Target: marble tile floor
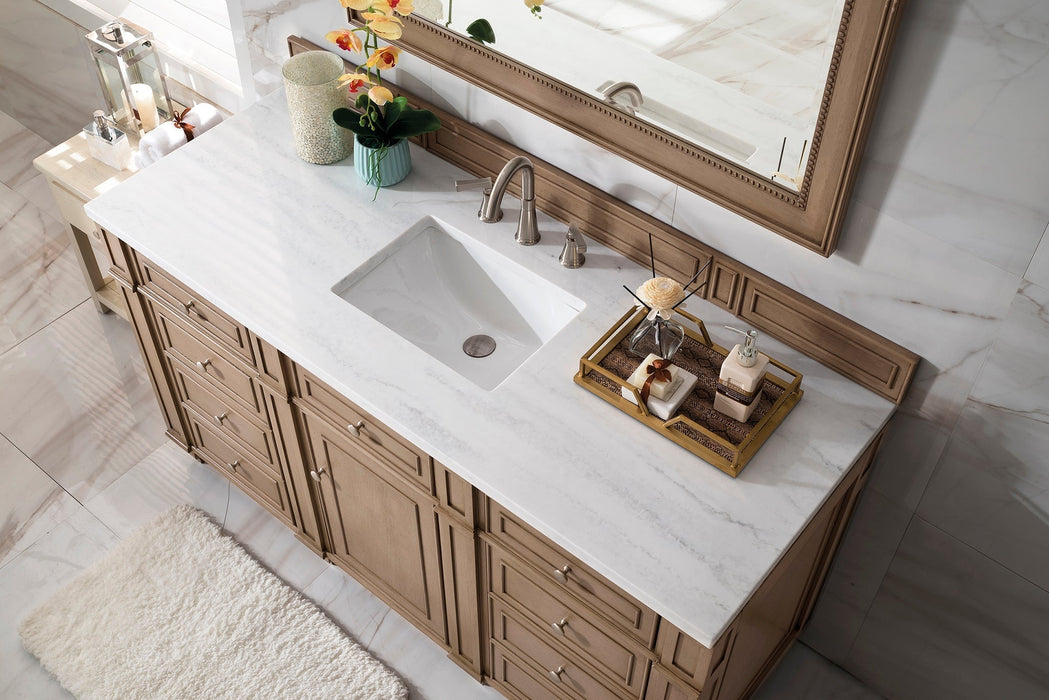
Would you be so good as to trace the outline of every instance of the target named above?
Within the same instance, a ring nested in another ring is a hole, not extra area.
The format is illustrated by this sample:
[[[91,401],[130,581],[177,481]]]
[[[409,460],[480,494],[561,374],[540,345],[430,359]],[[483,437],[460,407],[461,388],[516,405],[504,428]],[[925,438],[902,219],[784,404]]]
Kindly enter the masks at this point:
[[[60,222],[38,191],[17,188],[34,181],[30,161],[49,145],[0,112],[0,296],[0,623],[0,697],[36,699],[69,696],[18,643],[17,626],[21,618],[121,539],[174,504],[189,503],[206,512],[276,575],[311,599],[350,634],[407,680],[415,698],[493,699],[501,696],[464,674],[441,649],[338,568],[317,557],[282,524],[209,467],[198,462],[163,437],[163,424],[130,327],[115,315],[99,315],[92,306]],[[871,697],[860,683],[800,643],[791,651],[761,692],[761,698]]]

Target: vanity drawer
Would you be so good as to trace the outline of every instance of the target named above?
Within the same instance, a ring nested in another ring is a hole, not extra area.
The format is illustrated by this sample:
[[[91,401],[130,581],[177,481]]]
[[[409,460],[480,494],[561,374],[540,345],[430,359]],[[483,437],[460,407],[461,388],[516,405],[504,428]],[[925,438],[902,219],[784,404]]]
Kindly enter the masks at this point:
[[[299,366],[294,365],[294,376],[297,400],[343,427],[343,431],[354,443],[370,453],[388,467],[416,484],[429,495],[435,495],[431,460],[427,454],[417,449],[394,432],[310,373]]]
[[[568,693],[555,690],[552,684],[527,665],[500,646],[493,644],[491,654],[491,674],[488,681],[506,697],[519,700],[535,700],[541,698],[559,698],[563,700],[572,697]]]
[[[252,376],[247,373],[241,365],[231,358],[212,341],[193,332],[190,327],[172,317],[169,312],[151,303],[160,343],[167,355],[183,364],[197,377],[211,385],[220,387],[238,401],[246,411],[258,416],[260,421],[266,421],[264,406]]]
[[[535,633],[533,626],[523,621],[507,606],[494,597],[490,602],[493,648],[504,647],[530,664],[524,670],[534,676],[546,680],[571,697],[592,698],[624,698],[639,697],[639,692],[631,693],[601,681],[600,676],[562,651],[548,644]]]
[[[212,429],[205,419],[191,410],[185,411],[189,420],[193,447],[208,463],[225,474],[232,481],[243,487],[245,491],[261,504],[289,523],[294,523],[294,519],[281,477],[270,469],[256,462],[245,454],[244,450],[233,445],[221,437],[218,432]]]
[[[489,498],[487,529],[494,541],[539,569],[545,581],[552,584],[554,588],[568,591],[649,648],[654,641],[657,619],[656,613],[631,597],[558,546],[511,514]]]
[[[140,254],[135,253],[138,274],[140,278],[142,287],[164,302],[176,309],[182,319],[213,337],[246,362],[254,366],[255,362],[249,335],[247,329],[225,314]]]
[[[279,464],[270,426],[261,424],[258,415],[243,413],[230,401],[204,385],[194,377],[194,372],[177,360],[169,358],[175,384],[183,405],[199,414],[209,421],[210,425],[226,436],[234,439],[252,450],[253,456],[264,462],[274,465]]]
[[[497,547],[489,545],[487,549],[490,563],[490,591],[498,599],[525,613],[526,619],[530,619],[536,634],[552,645],[561,645],[578,654],[622,688],[623,692],[633,697],[639,696],[643,687],[647,656],[644,648],[631,637],[618,631],[562,589],[540,581],[540,576],[531,566]]]

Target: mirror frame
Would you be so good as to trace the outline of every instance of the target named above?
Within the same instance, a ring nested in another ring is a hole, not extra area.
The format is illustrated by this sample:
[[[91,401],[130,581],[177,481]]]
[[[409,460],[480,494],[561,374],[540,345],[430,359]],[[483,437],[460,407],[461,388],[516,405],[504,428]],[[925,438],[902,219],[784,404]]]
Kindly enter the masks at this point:
[[[406,16],[403,37],[392,43],[440,68],[537,115],[826,257],[834,251],[842,228],[902,10],[904,0],[846,0],[804,176],[799,191],[793,191],[568,85],[434,22]],[[360,27],[359,12],[348,10],[350,22]]]

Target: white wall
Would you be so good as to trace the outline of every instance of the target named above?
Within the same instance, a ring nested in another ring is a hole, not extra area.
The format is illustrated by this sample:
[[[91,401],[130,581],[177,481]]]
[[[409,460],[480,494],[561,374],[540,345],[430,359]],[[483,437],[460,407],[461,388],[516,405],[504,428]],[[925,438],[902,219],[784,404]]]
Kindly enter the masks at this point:
[[[925,358],[883,453],[803,640],[883,694],[906,697],[1027,697],[1049,693],[1049,464],[1049,238],[1043,235],[1049,222],[1049,4],[1027,0],[913,0],[909,3],[838,253],[826,260],[420,61],[406,60],[397,81],[445,108],[596,185],[917,352]],[[320,43],[325,32],[340,25],[341,13],[335,0],[307,0],[288,12],[270,0],[244,0],[255,70],[273,70],[285,56],[284,36],[295,32]]]

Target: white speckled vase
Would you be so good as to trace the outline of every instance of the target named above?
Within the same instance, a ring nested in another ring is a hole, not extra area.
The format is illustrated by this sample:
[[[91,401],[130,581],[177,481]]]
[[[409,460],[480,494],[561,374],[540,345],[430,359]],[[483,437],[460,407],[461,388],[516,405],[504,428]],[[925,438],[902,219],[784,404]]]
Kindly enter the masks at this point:
[[[338,78],[345,72],[342,58],[325,51],[311,51],[294,56],[285,61],[282,71],[285,85],[296,154],[306,162],[318,164],[334,163],[347,157],[353,151],[353,133],[337,125],[332,118],[332,112],[339,107],[352,107],[348,90],[338,87]]]
[[[359,141],[355,144],[354,157],[354,166],[360,179],[367,184],[382,187],[390,186],[398,183],[405,179],[411,170],[411,164],[409,144],[408,140],[402,139],[393,145],[387,148],[385,154],[381,154],[381,149],[370,148],[362,145]]]

